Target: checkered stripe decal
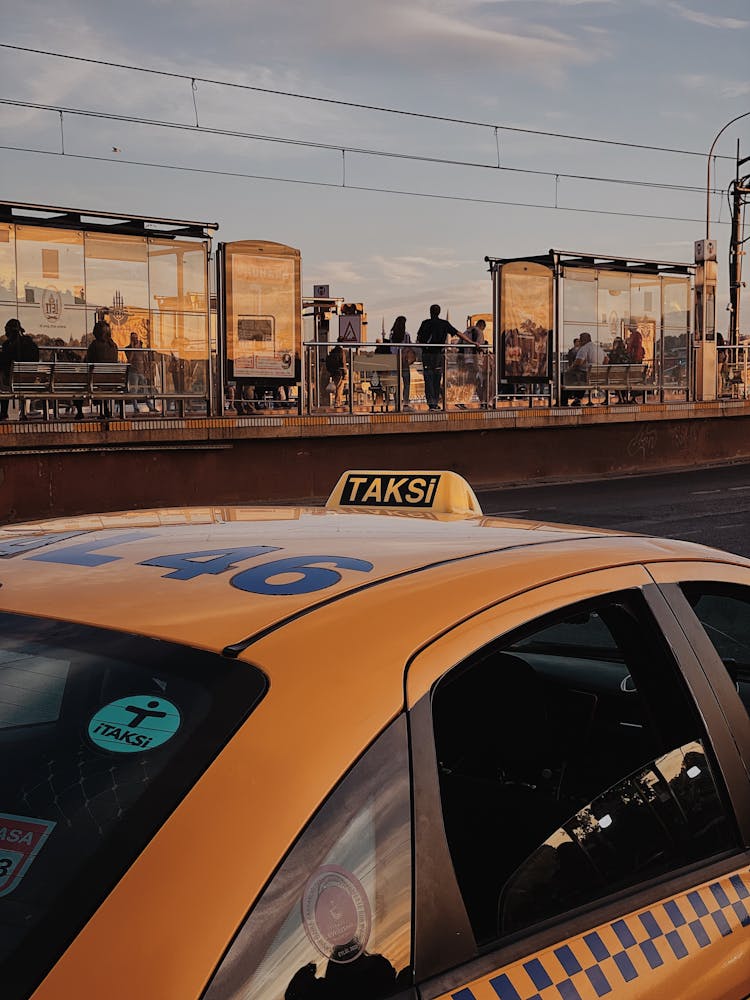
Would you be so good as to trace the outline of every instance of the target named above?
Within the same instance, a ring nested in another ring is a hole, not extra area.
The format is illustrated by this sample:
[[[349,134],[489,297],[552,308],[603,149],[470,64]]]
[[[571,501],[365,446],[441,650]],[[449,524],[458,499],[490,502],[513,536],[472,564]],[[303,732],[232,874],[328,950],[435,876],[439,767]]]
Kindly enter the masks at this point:
[[[643,977],[665,965],[674,964],[719,940],[735,933],[750,933],[750,873],[749,869],[707,884],[645,910],[636,912],[526,959],[448,995],[453,1000],[480,1000],[495,996],[502,1000],[591,1000],[617,993],[623,985]]]

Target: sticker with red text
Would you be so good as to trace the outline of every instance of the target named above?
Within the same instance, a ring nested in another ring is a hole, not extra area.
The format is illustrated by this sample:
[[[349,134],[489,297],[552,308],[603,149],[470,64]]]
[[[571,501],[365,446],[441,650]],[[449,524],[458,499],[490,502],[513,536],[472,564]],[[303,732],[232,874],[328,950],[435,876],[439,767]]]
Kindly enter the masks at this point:
[[[55,821],[48,821],[11,814],[0,813],[0,896],[8,895],[15,890],[37,856],[55,825]]]

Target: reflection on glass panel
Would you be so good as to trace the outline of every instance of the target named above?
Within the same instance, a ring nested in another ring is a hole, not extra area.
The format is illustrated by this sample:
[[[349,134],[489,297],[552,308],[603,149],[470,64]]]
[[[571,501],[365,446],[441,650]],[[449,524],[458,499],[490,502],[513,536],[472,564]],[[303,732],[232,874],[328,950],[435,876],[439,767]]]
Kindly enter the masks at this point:
[[[582,322],[589,328],[597,322],[597,295],[596,270],[565,268],[562,285],[563,293],[563,318],[565,322]]]
[[[750,716],[750,590],[742,586],[700,582],[682,584],[684,591],[704,629],[729,674],[746,710]]]
[[[658,327],[661,320],[661,278],[643,275],[633,275],[631,279],[631,318],[636,321],[649,319],[655,321]]]
[[[607,352],[612,349],[615,339],[622,336],[625,324],[630,321],[630,275],[616,272],[598,271],[598,344],[601,352]]]
[[[8,225],[0,225],[0,302],[16,302],[16,271],[15,248],[15,227]]]
[[[618,782],[567,821],[517,869],[502,889],[498,909],[498,933],[509,933],[626,888],[713,856],[733,846],[734,836],[711,772],[710,763],[700,742],[692,742],[671,752]]]
[[[148,247],[149,284],[151,299],[151,308],[157,310],[185,312],[192,311],[207,312],[206,275],[207,249],[205,244],[149,239]]]
[[[157,372],[157,381],[162,391],[203,394],[207,388],[208,330],[207,315],[191,313],[152,313],[152,324],[150,340],[143,343],[150,345],[152,362]]]
[[[86,321],[86,310],[84,306],[68,306],[61,309],[56,320],[48,317],[40,322],[40,307],[36,305],[27,305],[19,302],[17,309],[18,317],[27,333],[32,336],[40,348],[47,346],[65,346],[78,347],[85,343]]]
[[[664,278],[662,288],[664,325],[668,327],[689,328],[690,278]]]
[[[553,324],[553,278],[550,269],[537,264],[522,261],[503,265],[501,271],[500,318],[500,332],[502,348],[502,375],[507,378],[537,379],[542,380],[550,378],[551,336]]]
[[[686,329],[681,330],[672,329],[664,332],[664,340],[663,381],[665,385],[687,387],[688,348],[689,342],[689,335]]]
[[[19,317],[28,334],[52,340],[74,341],[81,336],[81,318],[84,302],[84,264],[83,237],[80,232],[33,227],[17,226],[16,230],[17,290],[19,305]]]
[[[208,357],[208,329],[207,316],[198,314],[161,312],[152,314],[151,346],[157,350],[174,353],[179,356],[197,359],[204,359]]]
[[[123,349],[131,343],[131,337],[133,333],[144,347],[150,346],[152,321],[149,310],[137,307],[127,307],[122,309],[110,309],[106,317],[110,325],[112,338],[119,348]],[[91,342],[93,326],[97,318],[97,312],[89,308],[87,312],[87,332],[86,343]]]
[[[90,307],[109,310],[110,322],[117,321],[121,324],[126,323],[134,309],[148,309],[148,268],[146,239],[138,237],[127,237],[87,233],[85,237],[86,280],[87,301]]]
[[[12,318],[18,318],[18,311],[15,303],[12,304],[0,302],[0,337],[4,336],[4,326],[7,321]]]

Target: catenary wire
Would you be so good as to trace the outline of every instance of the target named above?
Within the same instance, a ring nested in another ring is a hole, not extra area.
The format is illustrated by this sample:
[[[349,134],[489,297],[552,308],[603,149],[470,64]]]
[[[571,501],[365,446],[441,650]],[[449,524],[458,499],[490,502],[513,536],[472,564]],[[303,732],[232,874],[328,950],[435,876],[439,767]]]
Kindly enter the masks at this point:
[[[315,187],[412,197],[510,207],[515,207],[652,220],[689,223],[694,224],[706,221],[702,219],[600,209],[591,209],[569,206],[493,199],[471,196],[442,194],[381,187],[301,179],[197,167],[99,156],[88,154],[65,153],[55,150],[43,150],[0,143],[1,150],[80,160],[111,163],[198,174],[311,186]],[[718,225],[730,225],[730,222],[722,222]]]
[[[5,49],[141,73],[188,81],[192,84],[201,83],[350,108],[473,127],[486,128],[571,141],[576,141],[705,158],[707,154],[701,151],[659,146],[598,137],[556,132],[432,114],[384,106],[353,102],[261,86],[180,73],[89,57],[80,56],[32,47],[0,42],[0,47]],[[713,159],[735,160],[731,156],[716,154]]]
[[[494,171],[637,187],[686,193],[706,193],[706,187],[596,175],[585,175],[532,168],[512,167],[496,163],[461,160],[450,158],[353,146],[258,133],[252,133],[231,129],[223,129],[160,119],[156,119],[6,98],[0,98],[0,105],[51,112],[58,114],[110,121],[232,138],[236,138],[331,151],[351,153],[361,155]],[[710,194],[725,194],[724,188],[711,188]]]

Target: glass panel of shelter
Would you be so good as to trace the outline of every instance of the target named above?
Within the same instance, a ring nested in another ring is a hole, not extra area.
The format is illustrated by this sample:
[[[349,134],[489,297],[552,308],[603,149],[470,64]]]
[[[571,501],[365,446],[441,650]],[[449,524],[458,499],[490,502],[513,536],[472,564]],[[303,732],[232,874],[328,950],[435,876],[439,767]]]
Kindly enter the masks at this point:
[[[527,261],[504,264],[501,272],[500,319],[501,379],[500,396],[507,395],[514,397],[520,392],[528,392],[550,384],[554,373],[549,370],[550,341],[553,336],[553,276],[550,267]]]
[[[207,249],[205,244],[188,243],[184,241],[148,239],[148,274],[151,308],[155,311],[186,312],[207,312],[206,279]]]
[[[41,349],[57,346],[80,346],[85,330],[85,279],[83,235],[79,232],[40,227],[16,226],[15,231],[15,281],[17,315],[26,332],[34,338]]]
[[[0,303],[5,304],[16,303],[16,272],[15,227],[10,225],[0,225]],[[4,321],[11,317],[5,317]]]
[[[673,386],[678,389],[681,396],[687,394],[689,365],[690,323],[690,279],[686,277],[664,277],[662,286],[664,335],[663,358],[663,384],[667,387]]]

